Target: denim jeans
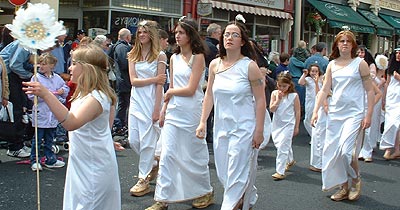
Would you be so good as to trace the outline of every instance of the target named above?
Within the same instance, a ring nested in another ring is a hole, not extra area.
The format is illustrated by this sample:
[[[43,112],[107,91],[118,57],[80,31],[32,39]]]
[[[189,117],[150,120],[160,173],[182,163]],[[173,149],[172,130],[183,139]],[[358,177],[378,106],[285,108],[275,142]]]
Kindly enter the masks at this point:
[[[37,130],[38,148],[39,154],[38,156],[40,161],[40,150],[42,142],[42,138],[44,141],[44,154],[46,158],[46,164],[50,165],[54,164],[57,160],[56,156],[52,150],[52,146],[54,145],[54,139],[56,132],[56,128],[38,128]],[[34,139],[33,137],[32,142],[31,156],[30,159],[32,165],[36,160],[36,151],[35,138]]]

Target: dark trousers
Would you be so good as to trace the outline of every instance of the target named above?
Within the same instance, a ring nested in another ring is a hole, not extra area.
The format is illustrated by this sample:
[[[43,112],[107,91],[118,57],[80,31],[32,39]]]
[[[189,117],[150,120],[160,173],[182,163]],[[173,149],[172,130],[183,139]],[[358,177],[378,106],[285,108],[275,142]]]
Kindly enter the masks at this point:
[[[22,123],[23,107],[27,107],[27,97],[25,93],[23,92],[22,87],[22,81],[24,80],[20,79],[16,74],[12,73],[8,74],[9,80],[9,87],[10,93],[9,100],[13,105],[14,124],[16,127],[17,132],[13,138],[7,139],[8,143],[8,149],[14,151],[21,149],[23,146],[23,137],[25,130],[26,126]]]
[[[116,113],[115,123],[115,127],[120,128],[127,126],[127,112],[129,107],[130,101],[130,92],[124,92],[122,93],[117,93],[118,97],[118,101]]]
[[[43,144],[44,148],[43,148],[46,159],[45,163],[50,165],[54,164],[57,160],[57,158],[52,149],[52,147],[54,144],[54,139],[56,131],[56,128],[38,128],[37,131],[38,151],[39,151],[38,156],[40,161],[40,149],[43,141]],[[36,160],[36,148],[35,143],[36,139],[34,137],[32,140],[32,144],[30,160],[32,165]]]

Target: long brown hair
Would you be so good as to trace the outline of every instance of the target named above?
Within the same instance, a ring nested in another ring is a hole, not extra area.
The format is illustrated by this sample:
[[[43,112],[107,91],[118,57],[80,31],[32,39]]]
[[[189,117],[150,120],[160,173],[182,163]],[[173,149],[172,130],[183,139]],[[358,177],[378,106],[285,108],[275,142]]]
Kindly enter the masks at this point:
[[[338,47],[338,44],[341,38],[345,36],[348,38],[352,45],[351,56],[351,58],[353,58],[357,57],[357,54],[358,46],[356,42],[356,39],[354,35],[351,31],[341,31],[336,35],[335,40],[332,47],[332,52],[330,56],[330,60],[332,60],[338,58],[340,55]]]
[[[288,71],[284,71],[280,73],[279,74],[277,77],[276,84],[279,85],[277,84],[282,83],[288,84],[290,85],[287,92],[289,93],[293,93],[296,92],[294,82],[293,84],[292,77]]]
[[[108,63],[108,58],[101,48],[93,44],[88,44],[90,45],[80,47],[75,50],[72,55],[72,61],[78,63],[82,65],[82,73],[77,81],[77,87],[74,93],[71,98],[71,102],[79,97],[83,97],[95,90],[103,92],[111,101],[112,105],[116,105],[116,96],[114,90],[110,87],[108,77],[107,71]]]

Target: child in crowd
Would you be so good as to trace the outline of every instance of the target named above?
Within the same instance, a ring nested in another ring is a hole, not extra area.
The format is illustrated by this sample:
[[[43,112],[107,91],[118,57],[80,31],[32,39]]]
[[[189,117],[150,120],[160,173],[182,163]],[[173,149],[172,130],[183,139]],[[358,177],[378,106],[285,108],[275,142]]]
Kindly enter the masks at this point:
[[[281,180],[286,177],[285,172],[289,170],[295,163],[293,156],[292,145],[292,138],[299,133],[300,111],[300,104],[299,97],[295,90],[291,75],[287,70],[279,74],[277,78],[277,89],[272,92],[270,109],[274,114],[272,122],[272,138],[276,148],[277,148],[276,167],[276,172],[271,176],[276,180]]]
[[[315,98],[319,90],[322,86],[322,79],[320,78],[321,72],[320,68],[318,64],[313,64],[307,69],[303,69],[303,73],[298,82],[298,84],[306,87],[305,109],[304,125],[310,137],[312,135],[311,119],[314,106],[315,102]]]
[[[56,132],[58,121],[42,98],[38,98],[38,104],[32,108],[37,109],[37,118],[33,114],[32,125],[34,127],[37,119],[37,134],[36,138],[38,142],[38,153],[43,138],[44,141],[44,152],[46,159],[45,166],[49,168],[61,168],[66,164],[62,161],[58,160],[52,149]],[[40,69],[36,75],[38,81],[53,94],[54,94],[61,103],[64,103],[69,90],[64,81],[59,75],[53,72],[53,70],[57,62],[57,58],[48,53],[44,53],[39,58]],[[35,137],[32,140],[32,146],[30,159],[32,171],[43,170],[40,161],[36,163],[36,150]],[[33,101],[34,95],[29,94],[28,98]],[[32,76],[31,81],[36,80]]]

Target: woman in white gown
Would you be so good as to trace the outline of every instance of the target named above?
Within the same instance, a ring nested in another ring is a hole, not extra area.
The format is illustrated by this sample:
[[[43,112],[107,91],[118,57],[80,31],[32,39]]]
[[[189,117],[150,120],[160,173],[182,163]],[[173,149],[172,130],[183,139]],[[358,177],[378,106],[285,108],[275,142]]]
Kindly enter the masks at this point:
[[[352,32],[346,30],[338,33],[333,44],[331,58],[333,59],[329,64],[326,71],[324,84],[318,95],[317,101],[311,121],[313,126],[317,121],[319,108],[332,89],[332,96],[329,101],[326,137],[323,151],[322,168],[322,180],[323,184],[322,189],[325,191],[340,186],[340,190],[331,196],[331,200],[338,201],[346,199],[351,200],[356,200],[360,197],[361,191],[361,182],[358,161],[358,155],[360,151],[364,134],[364,130],[370,126],[373,108],[373,100],[374,94],[369,69],[367,63],[357,56],[357,46],[355,37]],[[367,91],[367,104],[364,103],[365,93]],[[369,106],[365,114],[365,106]]]
[[[158,122],[162,103],[163,86],[165,82],[166,77],[165,73],[167,57],[160,47],[156,21],[152,21],[142,20],[139,24],[136,34],[135,44],[128,55],[130,80],[132,85],[128,121],[128,137],[131,148],[140,156],[138,166],[139,168],[138,181],[130,190],[131,195],[138,196],[142,196],[150,192],[149,182],[151,177],[156,177],[149,173],[157,173],[157,163],[154,164],[156,145],[160,134],[160,130]]]
[[[77,88],[72,98],[72,105],[70,111],[56,98],[54,94],[37,82],[27,82],[23,84],[29,88],[24,88],[27,94],[34,94],[42,98],[48,105],[57,118],[66,130],[70,131],[69,134],[70,145],[65,187],[63,209],[68,210],[84,209],[91,210],[113,209],[117,210],[121,209],[121,204],[120,185],[118,171],[118,167],[112,139],[110,127],[115,116],[114,106],[116,103],[116,97],[114,92],[109,85],[107,73],[108,59],[100,47],[89,45],[85,47],[80,47],[72,53],[72,63],[69,69],[71,72],[71,81],[77,84]]]
[[[400,100],[400,94],[399,90],[400,86],[400,48],[396,48],[390,59],[389,63],[387,81],[385,104],[385,120],[384,131],[381,138],[380,149],[385,150],[384,158],[388,160],[400,158],[400,110],[399,106]]]
[[[201,86],[201,82],[204,78],[205,61],[204,56],[205,48],[197,31],[197,23],[182,16],[175,29],[175,36],[178,46],[171,58],[170,63],[170,87],[164,96],[164,104],[161,113],[160,123],[163,127],[161,133],[161,151],[158,176],[154,198],[157,202],[146,210],[158,210],[167,209],[167,203],[181,202],[188,200],[194,200],[192,204],[194,208],[205,208],[214,203],[213,192],[210,182],[210,177],[208,165],[209,159],[208,148],[205,139],[198,139],[196,136],[196,129],[200,121],[202,101],[204,96]],[[165,113],[165,122],[163,118]]]
[[[255,55],[248,39],[245,26],[237,21],[233,23],[228,24],[222,33],[220,51],[220,58],[214,59],[210,65],[210,72],[206,94],[203,107],[201,121],[196,133],[199,138],[204,138],[206,131],[206,121],[214,103],[214,151],[215,163],[218,177],[224,188],[224,194],[221,209],[227,210],[238,209],[248,209],[255,204],[257,197],[255,185],[255,174],[257,170],[257,163],[258,149],[263,140],[264,119],[266,110],[266,106],[264,88],[264,78],[256,63],[251,58]]]

